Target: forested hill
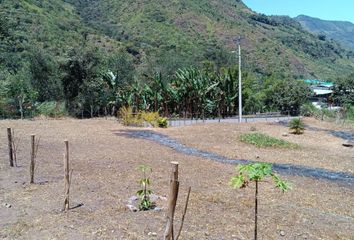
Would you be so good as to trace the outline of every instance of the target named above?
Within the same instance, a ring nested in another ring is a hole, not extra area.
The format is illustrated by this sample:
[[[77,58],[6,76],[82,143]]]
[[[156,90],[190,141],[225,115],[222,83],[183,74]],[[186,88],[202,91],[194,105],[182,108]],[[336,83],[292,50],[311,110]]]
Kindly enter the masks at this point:
[[[303,15],[301,15],[295,18],[305,29],[313,33],[318,35],[322,35],[322,38],[327,37],[335,40],[350,48],[354,52],[354,24],[350,22],[346,21],[333,21],[323,20]]]
[[[134,58],[134,63],[142,72],[149,68],[154,68],[170,74],[180,67],[191,66],[199,66],[206,60],[213,62],[218,66],[232,65],[236,57],[230,52],[235,48],[234,39],[238,36],[242,36],[243,57],[246,68],[260,75],[280,74],[285,76],[329,78],[349,73],[354,65],[349,52],[341,48],[337,43],[327,39],[322,39],[303,30],[298,22],[288,17],[274,16],[267,16],[253,12],[239,0],[144,0],[140,1],[132,0],[119,1],[109,0],[53,0],[49,1],[35,0],[0,0],[1,4],[0,17],[1,49],[0,66],[15,71],[26,62],[31,62],[34,55],[41,55],[48,63],[62,61],[69,50],[86,44],[98,46],[108,54],[123,48]]]

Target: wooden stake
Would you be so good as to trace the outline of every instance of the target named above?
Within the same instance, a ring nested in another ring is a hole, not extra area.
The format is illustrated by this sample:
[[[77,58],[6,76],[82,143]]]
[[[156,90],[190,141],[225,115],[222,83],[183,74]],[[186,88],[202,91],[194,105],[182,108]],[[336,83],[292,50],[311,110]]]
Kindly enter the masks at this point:
[[[11,128],[7,128],[8,141],[9,155],[9,161],[10,167],[14,167],[13,152],[13,145],[12,132]]]
[[[35,156],[36,152],[35,145],[36,147],[35,139],[35,135],[31,135],[31,151],[30,168],[30,184],[33,184],[34,182],[34,178],[35,162]]]
[[[64,174],[65,192],[65,198],[64,202],[63,211],[68,211],[69,209],[69,197],[70,183],[69,166],[69,144],[68,140],[66,140],[64,141],[65,145],[64,162]]]
[[[189,187],[186,200],[185,205],[182,216],[181,223],[178,233],[175,239],[176,240],[178,240],[182,231],[183,226],[185,218],[185,216],[186,214],[189,201],[190,194],[191,190],[191,187]]]
[[[173,223],[175,210],[178,196],[179,185],[178,176],[178,162],[171,162],[172,170],[171,168],[170,188],[170,192],[169,194],[168,205],[167,222],[165,231],[164,236],[164,240],[174,240],[174,238]]]

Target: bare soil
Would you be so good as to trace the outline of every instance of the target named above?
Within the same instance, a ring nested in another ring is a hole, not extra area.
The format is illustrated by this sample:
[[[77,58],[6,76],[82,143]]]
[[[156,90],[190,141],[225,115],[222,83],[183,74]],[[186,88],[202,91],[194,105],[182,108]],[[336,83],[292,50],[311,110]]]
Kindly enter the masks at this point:
[[[254,188],[244,189],[231,189],[228,183],[234,172],[234,166],[215,162],[205,159],[181,154],[151,141],[126,137],[121,132],[130,128],[122,126],[114,119],[97,119],[85,120],[63,119],[65,120],[7,121],[0,121],[0,157],[0,239],[162,239],[165,223],[165,209],[160,212],[129,212],[125,206],[130,198],[139,188],[138,180],[141,176],[137,169],[139,165],[146,164],[152,167],[152,188],[156,194],[167,197],[170,161],[180,162],[180,192],[175,225],[178,227],[188,186],[192,187],[190,202],[181,239],[253,239],[253,200]],[[153,130],[179,140],[187,145],[233,158],[241,158],[266,162],[289,163],[354,173],[354,149],[341,146],[343,140],[333,136],[326,131],[306,130],[304,135],[283,137],[283,133],[288,131],[287,127],[272,123],[256,123],[252,124],[215,124],[188,126]],[[270,182],[261,182],[259,213],[259,239],[354,239],[354,187],[333,182],[302,177],[282,176],[292,183],[293,189],[284,194],[275,189]],[[251,126],[255,127],[257,131],[298,144],[301,149],[257,148],[239,141],[239,134],[251,131]],[[64,139],[69,139],[71,166],[74,170],[70,198],[72,207],[84,204],[65,213],[61,212],[64,196],[63,165]],[[8,157],[6,127],[15,128],[15,135],[20,139],[17,168],[8,167]],[[30,134],[36,134],[40,139],[35,176],[35,184],[29,185]],[[323,123],[307,118],[306,123],[319,129],[331,129],[342,130],[342,128],[330,123]],[[345,131],[354,131],[353,127],[348,127]],[[6,203],[11,204],[11,208],[5,207]]]

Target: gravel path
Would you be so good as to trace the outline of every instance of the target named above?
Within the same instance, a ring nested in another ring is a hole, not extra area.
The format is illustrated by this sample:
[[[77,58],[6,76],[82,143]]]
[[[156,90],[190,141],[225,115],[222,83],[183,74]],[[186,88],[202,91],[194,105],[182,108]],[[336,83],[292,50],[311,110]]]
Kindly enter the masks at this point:
[[[249,160],[243,159],[232,159],[222,156],[218,154],[209,152],[186,146],[181,143],[180,142],[165,135],[146,130],[128,130],[120,132],[129,137],[145,139],[153,141],[160,144],[171,148],[178,152],[188,155],[206,158],[211,160],[227,164],[242,164],[255,163],[256,161]],[[273,163],[273,169],[277,172],[281,174],[309,177],[326,180],[335,181],[349,185],[352,187],[354,184],[354,175],[350,173],[342,172],[337,172],[324,169],[320,168],[316,168],[298,165],[288,164],[281,164]]]

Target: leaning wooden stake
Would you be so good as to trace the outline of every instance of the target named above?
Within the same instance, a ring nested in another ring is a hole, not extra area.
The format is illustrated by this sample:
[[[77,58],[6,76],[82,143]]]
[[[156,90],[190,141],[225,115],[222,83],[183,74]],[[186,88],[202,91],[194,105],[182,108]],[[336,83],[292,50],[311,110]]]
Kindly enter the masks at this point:
[[[190,194],[191,190],[191,187],[189,187],[186,200],[182,216],[181,223],[178,233],[175,239],[176,240],[178,240],[182,231],[183,226],[185,218],[185,216],[186,214],[189,201]]]
[[[68,211],[69,209],[69,198],[70,182],[69,165],[69,144],[68,140],[66,140],[64,141],[65,145],[64,163],[64,173],[65,191],[65,198],[64,202],[63,211]]]
[[[13,152],[13,143],[12,132],[11,128],[7,128],[8,141],[9,155],[9,161],[10,167],[14,167]]]
[[[170,187],[170,191],[168,201],[168,205],[167,222],[165,231],[164,236],[164,240],[174,240],[173,222],[176,204],[177,202],[179,186],[178,175],[178,162],[171,162],[172,169],[171,170]]]
[[[33,184],[34,182],[34,177],[35,163],[36,147],[35,139],[35,135],[31,135],[31,152],[30,169],[30,183]]]

